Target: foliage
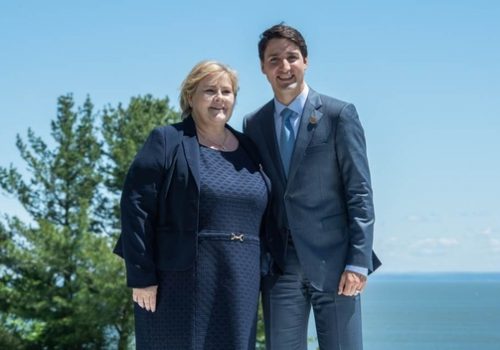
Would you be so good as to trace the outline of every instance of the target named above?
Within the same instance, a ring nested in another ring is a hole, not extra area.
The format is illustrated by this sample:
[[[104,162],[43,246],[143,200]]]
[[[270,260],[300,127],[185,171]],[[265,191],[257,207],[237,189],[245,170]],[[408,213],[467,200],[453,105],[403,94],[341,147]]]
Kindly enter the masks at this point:
[[[132,334],[132,314],[129,290],[124,287],[124,264],[110,252],[117,236],[119,218],[116,204],[123,178],[129,163],[153,126],[177,120],[178,116],[168,105],[168,99],[155,99],[150,96],[132,98],[128,107],[108,108],[102,114],[102,141],[98,137],[97,119],[89,97],[75,112],[73,96],[68,95],[59,97],[57,118],[50,124],[55,147],[50,147],[29,128],[26,142],[18,135],[16,144],[31,176],[26,180],[15,167],[0,167],[0,188],[17,199],[32,219],[27,223],[15,216],[5,216],[0,225],[0,321],[3,326],[0,330],[0,348],[20,349],[97,349],[113,347],[121,349],[127,348]]]
[[[180,121],[180,115],[170,107],[168,98],[156,99],[149,95],[132,98],[127,106],[107,107],[97,116],[89,97],[76,111],[72,94],[59,97],[57,118],[50,124],[55,147],[50,147],[29,128],[26,142],[18,135],[16,143],[30,176],[27,180],[16,167],[0,167],[0,188],[17,199],[29,215],[30,221],[24,222],[18,217],[5,215],[0,223],[0,326],[0,349],[104,349],[109,348],[128,349],[133,333],[133,316],[130,292],[124,285],[125,277],[123,262],[111,253],[119,232],[119,196],[128,166],[151,130],[156,126]],[[257,349],[264,349],[264,331],[260,309],[257,339]]]
[[[156,126],[175,123],[180,121],[180,115],[170,107],[168,98],[156,99],[149,95],[142,97],[135,97],[130,100],[129,105],[125,108],[120,104],[117,108],[107,107],[104,111],[102,117],[102,134],[104,139],[103,154],[103,160],[100,167],[100,171],[103,175],[104,194],[100,194],[99,215],[103,228],[113,243],[117,241],[120,225],[119,198],[128,167],[151,131]],[[107,281],[102,281],[109,286],[110,292],[114,289],[122,294],[126,291],[127,295],[122,296],[114,307],[120,310],[120,317],[117,321],[117,331],[120,335],[119,340],[119,349],[124,349],[129,343],[133,334],[132,317],[133,313],[130,295],[128,291],[122,284],[116,285],[115,281],[125,281],[125,272],[121,259],[114,258],[114,271],[107,275]]]
[[[258,318],[257,326],[256,339],[256,350],[265,350],[265,332],[263,319],[263,315],[262,300],[259,301]]]

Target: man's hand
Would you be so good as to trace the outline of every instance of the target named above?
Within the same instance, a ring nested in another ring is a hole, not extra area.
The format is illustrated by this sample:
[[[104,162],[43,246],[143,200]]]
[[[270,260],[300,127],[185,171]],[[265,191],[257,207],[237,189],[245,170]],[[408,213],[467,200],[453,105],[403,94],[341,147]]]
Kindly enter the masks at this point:
[[[357,295],[363,291],[365,287],[367,279],[364,275],[354,272],[347,270],[343,272],[339,285],[338,293],[339,295],[352,296]]]
[[[157,285],[152,286],[141,288],[132,288],[133,295],[133,299],[140,307],[145,309],[148,311],[155,312],[156,308]]]

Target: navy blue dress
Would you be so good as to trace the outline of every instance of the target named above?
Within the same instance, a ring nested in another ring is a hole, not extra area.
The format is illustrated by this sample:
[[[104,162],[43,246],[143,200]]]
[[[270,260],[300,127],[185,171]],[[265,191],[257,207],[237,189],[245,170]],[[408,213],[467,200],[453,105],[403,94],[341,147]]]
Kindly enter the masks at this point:
[[[242,147],[232,152],[220,152],[200,145],[200,208],[197,258],[193,267],[185,271],[169,271],[159,272],[159,284],[157,309],[155,313],[148,312],[135,305],[136,329],[136,345],[138,349],[199,350],[242,350],[255,348],[255,335],[260,277],[260,257],[259,234],[260,226],[267,201],[267,188],[257,166],[252,162]]]

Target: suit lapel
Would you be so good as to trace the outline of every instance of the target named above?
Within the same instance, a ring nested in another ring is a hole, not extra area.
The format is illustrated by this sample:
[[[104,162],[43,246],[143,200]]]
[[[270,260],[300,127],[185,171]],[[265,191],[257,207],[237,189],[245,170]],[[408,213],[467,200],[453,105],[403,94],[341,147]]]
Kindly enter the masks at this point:
[[[256,152],[258,152],[255,145],[248,140],[244,135],[236,131],[228,125],[226,126],[236,137],[248,156],[250,157],[254,164],[259,167],[259,171],[265,183],[269,196],[271,192],[271,185],[270,180],[266,173],[263,170],[260,157]]]
[[[315,90],[310,89],[308,97],[306,101],[301,119],[295,146],[292,156],[289,172],[288,183],[290,183],[294,176],[301,162],[305,152],[305,150],[310,141],[318,123],[323,115],[319,110],[321,106],[321,100],[319,94],[314,91]]]
[[[196,184],[199,192],[200,187],[199,156],[199,144],[196,136],[196,132],[194,122],[191,116],[190,116],[183,120],[184,132],[182,143],[185,155],[187,162]]]
[[[269,101],[261,111],[259,117],[262,118],[262,133],[264,134],[264,138],[267,144],[267,148],[269,151],[269,155],[271,159],[271,163],[275,166],[277,173],[278,173],[284,187],[286,182],[286,178],[283,167],[280,154],[278,143],[276,137],[276,130],[274,118],[275,109],[274,106],[274,100]]]

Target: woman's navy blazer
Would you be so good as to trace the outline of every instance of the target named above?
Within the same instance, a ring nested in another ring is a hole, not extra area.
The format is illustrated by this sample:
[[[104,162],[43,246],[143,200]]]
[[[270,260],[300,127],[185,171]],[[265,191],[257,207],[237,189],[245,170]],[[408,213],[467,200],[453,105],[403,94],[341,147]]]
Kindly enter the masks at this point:
[[[197,249],[197,238],[199,214],[200,185],[199,168],[199,144],[197,139],[195,125],[192,117],[188,117],[180,123],[168,126],[162,126],[153,130],[131,165],[127,174],[121,198],[121,234],[113,252],[124,258],[127,272],[127,286],[132,287],[144,287],[158,284],[156,270],[185,270],[193,265]],[[248,137],[226,125],[229,130],[236,136],[240,144],[258,167],[270,192],[270,183],[268,177],[263,173],[259,155],[255,146]]]

